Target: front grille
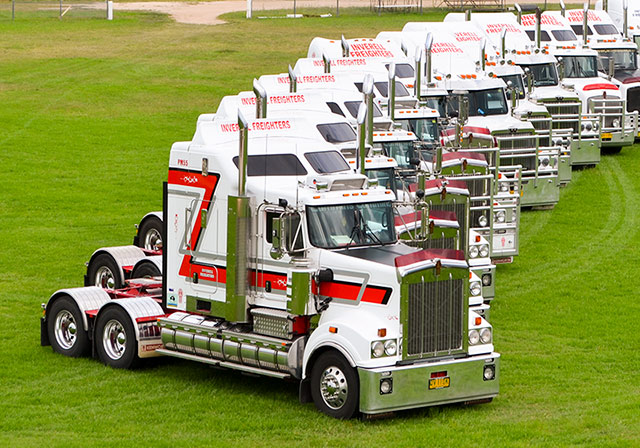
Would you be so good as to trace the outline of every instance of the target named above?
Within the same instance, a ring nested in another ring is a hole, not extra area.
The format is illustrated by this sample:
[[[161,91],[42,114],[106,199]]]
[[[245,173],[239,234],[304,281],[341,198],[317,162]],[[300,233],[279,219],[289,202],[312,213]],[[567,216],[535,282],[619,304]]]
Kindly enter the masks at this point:
[[[451,279],[426,283],[426,282],[408,285],[408,326],[405,338],[407,346],[407,355],[413,357],[425,357],[457,351],[463,349],[464,317],[465,298],[464,293],[464,281],[460,279]]]
[[[431,235],[428,239],[421,241],[412,240],[402,241],[406,244],[413,247],[418,247],[422,249],[450,249],[454,250],[458,248],[456,243],[456,239],[451,237],[442,237],[440,238],[436,235]]]
[[[537,137],[530,134],[514,134],[519,137],[526,136],[530,136],[530,138],[526,138],[510,139],[507,137],[499,140],[500,156],[500,166],[517,165],[522,165],[523,171],[536,170],[536,164],[537,154],[536,147]],[[510,149],[531,149],[531,153],[518,153],[517,157],[508,155]]]
[[[603,128],[619,128],[622,123],[623,102],[619,100],[610,100],[602,101],[604,97],[600,96],[598,97],[594,97],[592,103],[592,109],[593,113],[604,114],[603,118],[604,122]],[[614,121],[618,120],[618,126],[614,126]]]
[[[483,196],[489,196],[488,185],[488,179],[465,179],[467,187],[469,191],[471,198]]]
[[[551,146],[551,134],[550,130],[551,126],[551,120],[541,117],[544,119],[531,119],[530,121],[536,130],[539,136],[539,147],[547,147]]]
[[[430,208],[433,210],[445,211],[454,212],[456,215],[460,229],[460,242],[462,247],[465,249],[468,243],[466,234],[466,230],[468,227],[467,220],[466,207],[466,203],[451,203],[447,204],[429,204]]]
[[[640,87],[636,87],[628,89],[627,94],[627,111],[630,112],[636,111],[640,111]]]
[[[564,103],[544,104],[552,117],[552,129],[571,129],[574,134],[579,133],[579,116],[581,112],[581,103],[577,102],[568,102]]]

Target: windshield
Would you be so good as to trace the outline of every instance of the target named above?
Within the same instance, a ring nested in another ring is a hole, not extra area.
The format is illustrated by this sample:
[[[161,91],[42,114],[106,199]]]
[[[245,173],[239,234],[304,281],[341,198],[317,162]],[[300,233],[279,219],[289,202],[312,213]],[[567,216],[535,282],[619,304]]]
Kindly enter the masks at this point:
[[[511,82],[512,86],[517,92],[517,98],[522,99],[525,97],[524,92],[524,85],[523,80],[521,75],[517,74],[503,76],[499,77],[504,80],[508,87],[508,83]],[[508,99],[511,99],[511,89],[507,88],[506,93]]]
[[[471,91],[466,96],[469,102],[469,116],[501,115],[509,113],[503,89],[497,88],[478,91]],[[451,107],[458,111],[456,96],[451,96]]]
[[[413,132],[420,141],[428,143],[433,143],[437,141],[438,137],[438,124],[436,118],[419,118],[417,119],[404,119],[400,121],[401,123],[402,129]]]
[[[616,27],[614,25],[610,24],[597,24],[593,26],[597,34],[604,35],[618,35],[620,34]]]
[[[357,137],[357,135],[351,126],[347,123],[333,123],[329,124],[321,124],[317,125],[317,128],[325,140],[330,143],[341,143],[355,141]]]
[[[563,56],[564,72],[564,76],[568,78],[585,78],[598,77],[596,60],[596,56]]]
[[[364,101],[345,101],[345,106],[349,112],[353,117],[353,118],[357,118],[358,110],[360,105]],[[374,102],[373,112],[374,118],[382,116],[382,113],[378,106]]]
[[[312,166],[317,173],[332,173],[351,169],[348,164],[340,153],[336,151],[324,151],[322,152],[318,152],[306,153],[304,156]]]
[[[382,147],[386,155],[395,159],[400,168],[415,168],[415,166],[411,164],[411,159],[416,158],[413,141],[403,141],[401,142],[386,142],[381,144]]]
[[[365,173],[368,178],[372,180],[378,180],[378,185],[387,189],[391,190],[395,192],[396,191],[395,184],[394,180],[395,172],[394,168],[385,168],[373,169],[365,170]]]
[[[412,78],[416,75],[415,74],[413,67],[409,64],[403,63],[398,63],[400,64],[396,64],[395,69],[396,76],[399,78]],[[390,64],[386,64],[385,66],[388,70]]]
[[[573,25],[570,25],[571,28],[577,36],[582,36],[583,34],[583,25],[581,24],[577,24]],[[587,35],[589,36],[593,34],[591,28],[589,27],[587,27]]]
[[[396,241],[392,204],[389,200],[384,202],[321,206],[308,207],[307,212],[310,242],[313,246],[328,249],[350,246],[359,246],[388,244]]]
[[[396,97],[404,97],[410,95],[408,91],[400,81],[395,81],[396,89],[395,93]],[[388,91],[388,82],[375,82],[374,84],[380,93],[382,97],[387,98],[389,94]]]
[[[637,52],[630,50],[612,50],[610,51],[599,51],[598,59],[600,64],[601,70],[608,74],[609,66],[609,60],[614,59],[614,66],[615,70],[637,70],[637,63],[636,58]]]
[[[535,87],[548,86],[554,86],[558,84],[558,80],[556,70],[554,64],[550,63],[546,63],[548,64],[522,65],[521,66],[523,69],[527,68],[530,70],[533,77],[534,85]]]
[[[556,40],[559,41],[577,41],[577,37],[573,31],[569,30],[554,30],[550,32]]]
[[[426,107],[437,110],[442,118],[443,117],[446,116],[446,108],[447,96],[438,96],[436,97],[429,97],[423,98],[426,102]]]
[[[547,42],[551,40],[551,39],[547,31],[541,30],[541,32],[540,36],[541,42]],[[535,42],[535,31],[533,30],[527,30],[526,33],[529,38],[532,42]]]

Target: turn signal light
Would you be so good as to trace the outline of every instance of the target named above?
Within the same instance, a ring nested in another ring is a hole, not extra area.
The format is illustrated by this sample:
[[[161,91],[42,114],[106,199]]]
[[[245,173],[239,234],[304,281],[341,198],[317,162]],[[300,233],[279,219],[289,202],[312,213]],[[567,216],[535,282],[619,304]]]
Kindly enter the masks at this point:
[[[387,332],[386,328],[380,328],[382,329],[378,329],[378,337],[386,337]]]
[[[482,321],[481,317],[476,317],[475,320],[475,325],[480,325]]]
[[[330,326],[329,328],[329,332],[334,334],[338,332],[338,331],[337,327],[334,327]]]

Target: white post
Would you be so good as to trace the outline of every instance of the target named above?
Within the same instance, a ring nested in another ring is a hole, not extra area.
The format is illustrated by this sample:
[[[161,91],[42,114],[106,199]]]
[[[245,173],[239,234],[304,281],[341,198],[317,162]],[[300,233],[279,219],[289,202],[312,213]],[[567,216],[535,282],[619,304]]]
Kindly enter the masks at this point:
[[[113,20],[113,2],[112,0],[108,0],[107,3],[107,20]]]
[[[247,8],[246,17],[247,19],[251,19],[252,17],[252,0],[247,0]]]

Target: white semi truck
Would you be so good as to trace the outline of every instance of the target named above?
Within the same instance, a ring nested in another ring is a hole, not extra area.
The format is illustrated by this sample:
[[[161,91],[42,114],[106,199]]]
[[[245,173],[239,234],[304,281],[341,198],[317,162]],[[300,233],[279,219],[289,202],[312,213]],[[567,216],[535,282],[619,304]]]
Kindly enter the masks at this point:
[[[338,418],[349,418],[359,411],[368,414],[455,402],[490,401],[498,392],[500,354],[493,352],[492,328],[481,316],[469,310],[469,269],[463,253],[453,250],[421,250],[403,245],[395,237],[391,190],[367,187],[367,177],[352,172],[341,155],[323,142],[298,132],[295,118],[243,120],[227,122],[201,121],[192,141],[175,143],[171,150],[163,211],[165,229],[162,278],[132,279],[120,290],[91,287],[65,289],[55,292],[44,307],[41,341],[65,356],[80,356],[93,351],[105,364],[128,369],[145,357],[167,355],[249,373],[299,380],[301,401],[313,401],[321,411]],[[337,168],[327,173],[327,164]]]
[[[581,113],[581,100],[576,92],[562,87],[559,82],[556,67],[556,59],[541,46],[539,47],[529,39],[524,28],[512,13],[476,13],[468,15],[457,13],[450,13],[445,18],[445,22],[456,22],[468,19],[484,31],[484,35],[500,53],[487,62],[487,71],[498,73],[501,67],[513,66],[509,61],[527,71],[533,82],[528,84],[525,75],[525,83],[522,88],[529,100],[546,107],[552,118],[552,129],[556,135],[552,138],[558,146],[564,146],[564,139],[568,136],[570,143],[570,162],[571,166],[594,165],[600,161],[600,134],[594,127],[598,120],[583,120]]]
[[[582,115],[588,119],[599,118],[598,126],[601,137],[601,148],[610,152],[618,152],[622,147],[632,145],[637,132],[637,113],[626,111],[626,102],[617,85],[602,78],[599,73],[597,58],[598,54],[595,50],[582,46],[567,20],[559,14],[541,13],[539,36],[542,46],[559,60],[561,84],[566,88],[572,89],[579,95],[582,102]],[[521,16],[522,25],[527,29],[532,40],[536,40],[537,19],[535,14]]]

